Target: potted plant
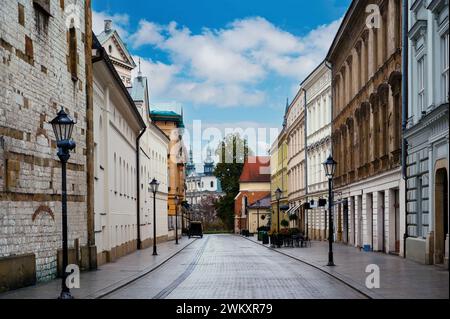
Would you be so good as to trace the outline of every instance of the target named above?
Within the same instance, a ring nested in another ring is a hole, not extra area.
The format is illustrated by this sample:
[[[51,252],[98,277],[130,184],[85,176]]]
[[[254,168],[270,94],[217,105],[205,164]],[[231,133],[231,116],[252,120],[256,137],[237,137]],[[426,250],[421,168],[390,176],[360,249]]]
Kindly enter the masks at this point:
[[[288,221],[283,219],[280,223],[281,226],[285,228],[289,227],[289,222]]]

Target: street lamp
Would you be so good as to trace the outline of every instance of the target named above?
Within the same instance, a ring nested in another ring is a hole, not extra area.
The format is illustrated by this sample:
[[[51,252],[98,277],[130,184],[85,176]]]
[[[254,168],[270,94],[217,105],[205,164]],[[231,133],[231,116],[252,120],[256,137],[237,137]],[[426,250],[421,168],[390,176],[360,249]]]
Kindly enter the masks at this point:
[[[329,206],[328,210],[329,228],[329,257],[328,266],[335,266],[333,259],[333,252],[332,248],[333,240],[333,220],[331,211],[332,209],[332,183],[334,174],[335,174],[337,163],[330,154],[327,160],[323,163],[325,171],[326,177],[328,178],[329,194],[329,200],[328,202]]]
[[[73,299],[69,289],[66,284],[66,279],[68,275],[66,271],[68,264],[68,242],[67,219],[67,199],[66,164],[70,157],[70,151],[76,147],[76,143],[71,138],[72,133],[75,123],[65,112],[62,107],[57,115],[50,123],[52,126],[56,139],[58,150],[57,154],[61,162],[62,172],[62,244],[63,248],[62,267],[62,290],[58,299]]]
[[[174,199],[175,205],[176,205],[175,214],[175,235],[176,243],[178,246],[178,213],[179,197],[177,194]]]
[[[282,194],[282,192],[280,188],[276,188],[278,189],[275,192],[275,194],[277,202],[277,233],[281,232],[280,231],[279,226],[280,228],[279,214],[280,216],[280,201]]]
[[[258,200],[256,201],[257,209],[257,235],[259,232],[259,212],[260,204],[260,200]]]
[[[154,177],[153,179],[150,183],[150,187],[153,194],[153,241],[153,255],[156,256],[157,254],[157,248],[156,243],[157,239],[156,230],[156,194],[158,191],[158,189],[160,184]]]

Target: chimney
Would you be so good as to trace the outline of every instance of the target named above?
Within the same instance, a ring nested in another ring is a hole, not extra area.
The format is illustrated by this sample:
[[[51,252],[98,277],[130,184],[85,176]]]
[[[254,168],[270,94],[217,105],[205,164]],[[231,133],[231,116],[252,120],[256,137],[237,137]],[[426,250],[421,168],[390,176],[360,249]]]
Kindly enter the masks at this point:
[[[104,31],[107,32],[111,31],[112,27],[112,20],[106,20],[105,19],[104,24],[105,22]]]

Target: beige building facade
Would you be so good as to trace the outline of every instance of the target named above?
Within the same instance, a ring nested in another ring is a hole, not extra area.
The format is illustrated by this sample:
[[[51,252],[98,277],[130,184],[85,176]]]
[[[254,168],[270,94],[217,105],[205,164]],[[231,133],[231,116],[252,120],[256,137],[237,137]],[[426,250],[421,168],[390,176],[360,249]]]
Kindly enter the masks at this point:
[[[339,29],[327,57],[333,68],[333,86],[332,147],[334,159],[338,162],[336,175],[334,181],[336,203],[334,209],[336,240],[369,250],[403,255],[404,214],[405,192],[400,170],[401,146],[401,18],[401,0],[353,1]],[[380,27],[374,27],[367,24],[365,10],[369,4],[376,4],[380,9]]]
[[[183,139],[184,128],[183,115],[172,111],[166,111],[152,110],[150,114],[152,121],[169,139],[167,160],[168,184],[168,201],[167,203],[168,217],[169,240],[175,238],[176,223],[178,220],[178,236],[180,236],[182,231],[182,204],[186,199],[186,180],[185,167],[187,160],[187,154]],[[175,200],[176,196],[178,199],[178,206]]]
[[[307,230],[307,216],[303,207],[306,197],[306,161],[305,144],[306,140],[305,135],[305,108],[304,91],[300,88],[295,97],[289,106],[286,116],[286,130],[288,151],[287,162],[288,196],[288,202],[289,208],[286,214],[298,216],[295,222],[292,226],[300,228],[305,234]]]

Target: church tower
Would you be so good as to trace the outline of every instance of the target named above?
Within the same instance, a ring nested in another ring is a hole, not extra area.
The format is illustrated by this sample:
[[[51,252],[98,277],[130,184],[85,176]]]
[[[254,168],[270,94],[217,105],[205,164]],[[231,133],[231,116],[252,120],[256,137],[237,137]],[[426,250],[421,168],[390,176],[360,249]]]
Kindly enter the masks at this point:
[[[191,146],[189,154],[189,161],[186,165],[186,176],[190,176],[191,174],[195,173],[196,168],[193,160],[193,155],[192,146]]]
[[[204,163],[204,173],[206,176],[210,176],[213,175],[214,169],[214,161],[212,157],[212,151],[210,147],[208,147],[207,152],[207,157]]]

